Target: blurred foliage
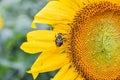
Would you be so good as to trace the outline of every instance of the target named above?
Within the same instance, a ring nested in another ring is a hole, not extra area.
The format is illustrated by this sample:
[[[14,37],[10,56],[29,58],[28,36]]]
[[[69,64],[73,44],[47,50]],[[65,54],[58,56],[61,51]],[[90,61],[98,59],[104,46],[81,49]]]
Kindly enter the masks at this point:
[[[4,26],[0,31],[0,80],[33,80],[32,76],[31,74],[27,74],[26,71],[30,69],[30,67],[34,62],[37,58],[39,54],[31,55],[24,52],[19,48],[21,44],[25,41],[26,41],[26,35],[28,32],[33,30],[31,27],[31,23],[33,19],[35,14],[41,9],[42,9],[47,2],[47,0],[0,0],[0,15],[3,17],[4,21]],[[42,74],[41,73],[37,79],[38,80],[49,80],[55,75],[56,71],[52,72],[50,72]],[[42,24],[38,24],[38,27],[40,27],[36,29],[49,29],[49,26]]]

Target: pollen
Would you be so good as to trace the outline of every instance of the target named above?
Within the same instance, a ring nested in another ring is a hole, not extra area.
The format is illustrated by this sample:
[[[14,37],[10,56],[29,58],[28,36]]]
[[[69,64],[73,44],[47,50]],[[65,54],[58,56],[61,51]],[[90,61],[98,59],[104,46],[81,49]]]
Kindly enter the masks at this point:
[[[68,48],[67,46],[68,57],[69,57],[72,64],[75,68],[78,73],[78,74],[82,74],[83,77],[88,80],[119,80],[120,78],[120,23],[120,6],[117,5],[106,1],[102,1],[98,3],[91,3],[84,7],[76,13],[76,15],[72,23],[70,24],[71,28],[67,37],[67,42]]]

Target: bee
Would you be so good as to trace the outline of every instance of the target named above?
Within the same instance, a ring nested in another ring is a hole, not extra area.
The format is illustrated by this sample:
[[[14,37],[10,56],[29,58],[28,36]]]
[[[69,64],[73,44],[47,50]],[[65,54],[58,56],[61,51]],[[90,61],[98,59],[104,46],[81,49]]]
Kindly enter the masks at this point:
[[[62,33],[58,33],[57,36],[54,37],[56,37],[55,42],[57,47],[60,47],[63,43],[64,37],[63,39],[63,34]]]

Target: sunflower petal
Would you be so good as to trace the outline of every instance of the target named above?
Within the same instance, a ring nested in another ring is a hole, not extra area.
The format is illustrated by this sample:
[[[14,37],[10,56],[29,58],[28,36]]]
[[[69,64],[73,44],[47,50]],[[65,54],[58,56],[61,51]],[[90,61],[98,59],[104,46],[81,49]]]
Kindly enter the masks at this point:
[[[72,67],[69,68],[69,69],[65,74],[61,80],[74,80],[78,75],[74,68]],[[69,75],[69,76],[68,77],[68,75]]]
[[[55,76],[53,79],[54,80],[58,80],[63,77],[66,73],[70,65],[71,64],[67,64],[63,66],[60,70]]]
[[[71,28],[70,27],[69,25],[61,24],[55,24],[57,25],[53,25],[55,33],[56,32],[64,33],[65,34],[69,32],[67,31]]]
[[[73,1],[74,0],[60,0],[60,2],[61,2],[65,5],[69,7],[69,8],[75,10],[73,11],[78,11],[79,9],[79,7],[75,1],[77,0]]]
[[[46,42],[34,41],[30,41],[28,42],[24,42],[20,47],[21,49],[28,53],[34,54],[35,53],[41,52],[52,49],[56,48],[55,42]]]
[[[46,51],[40,54],[40,55],[32,66],[31,68],[34,68],[40,65],[39,63],[44,62],[44,60],[46,60],[52,56],[56,55],[57,54],[58,55],[64,51],[64,46],[63,46],[59,48],[51,49],[50,51]]]
[[[43,42],[41,41],[45,42],[50,41],[54,42],[55,38],[55,34],[56,35],[54,31],[48,30],[34,30],[36,31],[29,32],[27,35],[27,41],[39,41]]]
[[[67,59],[65,54],[59,54],[61,55],[57,55],[50,57],[52,58],[47,58],[49,59],[42,61],[44,62],[39,63],[39,66],[35,67],[32,67],[30,71],[29,70],[30,73],[35,72],[39,72],[39,73],[51,71],[61,68],[61,66],[65,65],[68,61],[67,60],[69,59]],[[38,64],[38,63],[37,62],[37,64]]]
[[[66,53],[61,53],[63,54],[58,53],[60,54],[55,54],[48,57],[50,58],[45,58],[45,60],[41,60],[39,63],[39,57],[38,59],[33,66],[32,66],[30,71],[27,72],[30,73],[39,73],[51,71],[55,70],[60,68],[67,63],[68,63],[68,61]]]
[[[33,79],[36,79],[39,74],[40,73],[32,73]]]
[[[40,54],[40,55],[32,66],[31,69],[37,68],[40,64],[41,63],[43,62],[52,56],[56,54],[62,53],[64,49],[64,46],[61,46],[63,47],[53,49],[48,52],[49,51],[46,51]],[[32,73],[34,79],[36,79],[39,74],[39,72],[36,72]]]
[[[34,19],[33,24],[32,22],[32,27],[35,28],[36,27],[35,24],[38,23],[53,24],[60,23],[64,23],[62,24],[66,23],[64,24],[69,23],[72,21],[72,20],[74,16],[75,12],[71,9],[70,9],[61,3],[62,2],[56,1],[51,1],[39,12],[38,12]]]

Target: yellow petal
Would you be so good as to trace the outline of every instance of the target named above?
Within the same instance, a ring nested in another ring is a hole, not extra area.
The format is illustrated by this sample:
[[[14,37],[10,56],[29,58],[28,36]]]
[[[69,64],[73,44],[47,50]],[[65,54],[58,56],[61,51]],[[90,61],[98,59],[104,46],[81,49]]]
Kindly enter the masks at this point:
[[[34,41],[30,41],[28,42],[24,42],[20,47],[22,50],[28,53],[31,53],[32,54],[45,51],[56,48],[56,46],[55,42],[46,42]]]
[[[32,73],[33,79],[35,80],[39,74],[40,73]]]
[[[42,63],[49,58],[51,58],[51,56],[58,54],[63,52],[64,48],[64,46],[60,47],[58,49],[58,47],[55,49],[50,50],[49,52],[47,51],[44,52],[40,54],[40,55],[34,63],[31,68],[32,69],[36,68],[41,65],[39,64]],[[39,72],[33,72],[32,74],[34,79],[36,79],[39,74]]]
[[[73,19],[74,15],[76,12],[69,8],[65,6],[65,5],[58,1],[51,1],[39,12],[38,12],[33,21],[32,26],[34,29],[36,27],[35,24],[38,23],[53,24],[62,23],[63,24],[70,23]]]
[[[42,63],[49,58],[51,58],[51,56],[53,56],[57,54],[58,55],[60,55],[60,52],[62,55],[62,51],[63,52],[65,48],[64,47],[66,46],[61,46],[63,47],[57,47],[54,49],[49,50],[51,51],[46,51],[40,54],[40,55],[32,66],[31,68],[35,68],[39,66],[40,64],[41,63]]]
[[[56,32],[63,33],[63,34],[67,34],[70,28],[70,26],[69,25],[61,24],[60,24],[53,25],[54,29],[52,29]]]
[[[60,0],[60,2],[64,4],[64,7],[66,5],[67,6],[71,9],[75,10],[73,11],[78,11],[79,10],[79,6],[78,6],[77,2],[74,2],[77,0],[72,1],[74,0]]]
[[[69,67],[70,67],[70,63],[65,65],[60,69],[60,70],[55,76],[53,79],[54,80],[58,80],[62,78],[66,73]]]
[[[40,65],[36,67],[32,67],[30,71],[29,70],[30,73],[35,72],[39,72],[39,73],[51,71],[55,70],[60,68],[67,63],[68,63],[68,59],[66,58],[66,54],[64,53],[62,54],[57,54],[50,57],[42,62],[38,63],[36,63]]]
[[[55,37],[56,33],[54,31],[48,30],[34,30],[36,31],[29,32],[27,35],[27,41],[40,41],[43,42],[41,41],[46,42],[54,42],[55,41]]]
[[[63,78],[60,79],[62,80],[74,80],[78,75],[74,68],[72,67],[70,67],[68,71],[67,71],[63,77]]]
[[[57,48],[56,44],[55,43],[55,36],[56,36],[58,32],[53,31],[55,32],[48,30],[38,30],[30,32],[27,34],[27,41],[29,42],[24,42],[21,46],[20,48],[23,50],[28,53],[32,53],[30,54],[41,52],[53,50]],[[63,43],[62,47],[64,45]]]
[[[51,55],[50,57],[43,61],[38,62],[38,60],[36,64],[40,66],[32,66],[30,71],[27,72],[32,73],[39,73],[51,71],[61,68],[62,66],[68,63],[68,59],[66,53],[61,53],[63,54],[59,54]]]

